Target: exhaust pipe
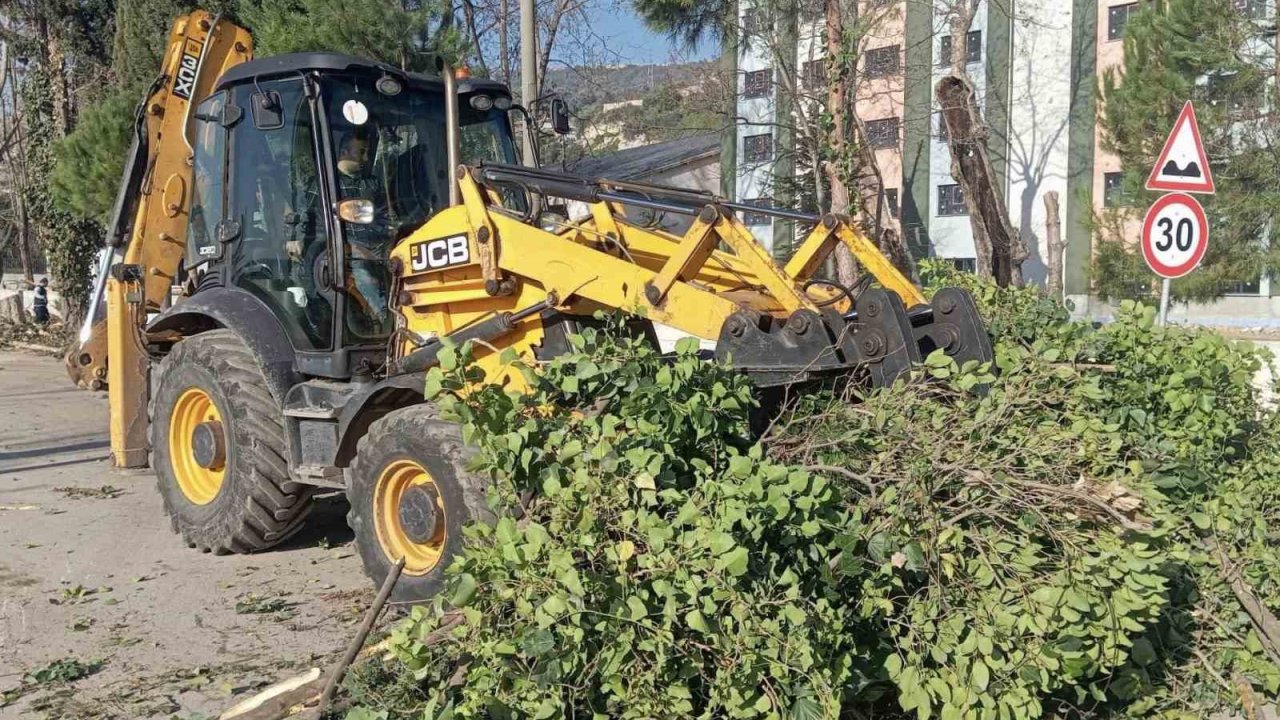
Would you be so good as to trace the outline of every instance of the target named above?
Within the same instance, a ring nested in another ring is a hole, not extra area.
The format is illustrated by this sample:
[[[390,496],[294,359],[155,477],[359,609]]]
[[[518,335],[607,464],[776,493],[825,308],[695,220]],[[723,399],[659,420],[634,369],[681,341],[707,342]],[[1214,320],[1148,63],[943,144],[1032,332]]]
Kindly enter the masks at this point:
[[[457,85],[457,81],[452,65],[440,58],[438,65],[444,82],[447,150],[449,203],[452,207],[461,203],[457,171],[460,164],[460,116]]]

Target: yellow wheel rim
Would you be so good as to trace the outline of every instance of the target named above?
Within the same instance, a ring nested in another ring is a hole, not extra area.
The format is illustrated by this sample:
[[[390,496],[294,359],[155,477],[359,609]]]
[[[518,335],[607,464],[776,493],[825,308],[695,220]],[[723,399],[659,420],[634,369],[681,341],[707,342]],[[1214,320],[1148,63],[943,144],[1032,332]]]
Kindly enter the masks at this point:
[[[394,461],[386,466],[379,477],[374,496],[375,527],[378,541],[387,558],[394,563],[401,557],[405,558],[404,574],[424,575],[436,567],[442,557],[447,537],[445,509],[443,500],[431,475],[418,462],[403,459]],[[421,498],[428,498],[434,504],[432,521],[426,525],[420,523],[412,529],[405,526],[403,511],[407,504],[412,505],[412,497],[406,504],[406,497],[411,494],[418,494],[417,518],[422,518]]]
[[[220,492],[225,476],[225,462],[219,462],[212,467],[202,467],[196,459],[193,435],[197,427],[206,422],[221,422],[222,416],[208,393],[195,387],[186,389],[179,397],[172,412],[168,435],[169,457],[171,466],[180,490],[189,501],[196,505],[205,505],[213,501]]]

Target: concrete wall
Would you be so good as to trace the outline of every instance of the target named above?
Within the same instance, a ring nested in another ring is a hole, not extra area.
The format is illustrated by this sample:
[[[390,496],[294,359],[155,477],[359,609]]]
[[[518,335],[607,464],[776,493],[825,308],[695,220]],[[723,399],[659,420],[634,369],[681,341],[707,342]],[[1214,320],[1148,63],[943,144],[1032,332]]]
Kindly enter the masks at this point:
[[[1013,227],[1025,239],[1031,255],[1022,268],[1028,281],[1043,282],[1046,276],[1047,252],[1045,241],[1044,193],[1058,192],[1061,218],[1068,217],[1071,204],[1077,201],[1069,190],[1069,139],[1073,75],[1063,70],[1073,67],[1073,7],[1058,0],[1026,0],[1018,5],[1012,21],[1012,47],[1009,71],[1009,122],[1006,153],[1008,177],[1005,193]]]

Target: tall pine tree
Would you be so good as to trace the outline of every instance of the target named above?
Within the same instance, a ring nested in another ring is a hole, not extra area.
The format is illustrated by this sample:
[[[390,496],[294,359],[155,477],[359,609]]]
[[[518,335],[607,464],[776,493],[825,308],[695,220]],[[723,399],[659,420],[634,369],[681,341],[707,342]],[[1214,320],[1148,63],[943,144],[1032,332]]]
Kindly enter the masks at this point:
[[[242,17],[255,35],[255,47],[259,55],[306,51],[335,51],[385,62],[408,70],[434,72],[437,57],[441,55],[452,61],[461,56],[465,47],[454,23],[451,3],[439,0],[244,0],[241,7]]]

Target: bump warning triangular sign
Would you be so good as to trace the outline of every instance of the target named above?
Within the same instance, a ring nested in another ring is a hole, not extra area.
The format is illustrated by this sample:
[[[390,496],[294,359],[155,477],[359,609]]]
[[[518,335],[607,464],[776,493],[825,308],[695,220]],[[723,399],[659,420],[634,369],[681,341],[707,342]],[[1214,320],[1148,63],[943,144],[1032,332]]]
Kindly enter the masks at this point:
[[[1188,100],[1183,108],[1146,183],[1147,190],[1159,191],[1214,194],[1215,188],[1192,103]]]

